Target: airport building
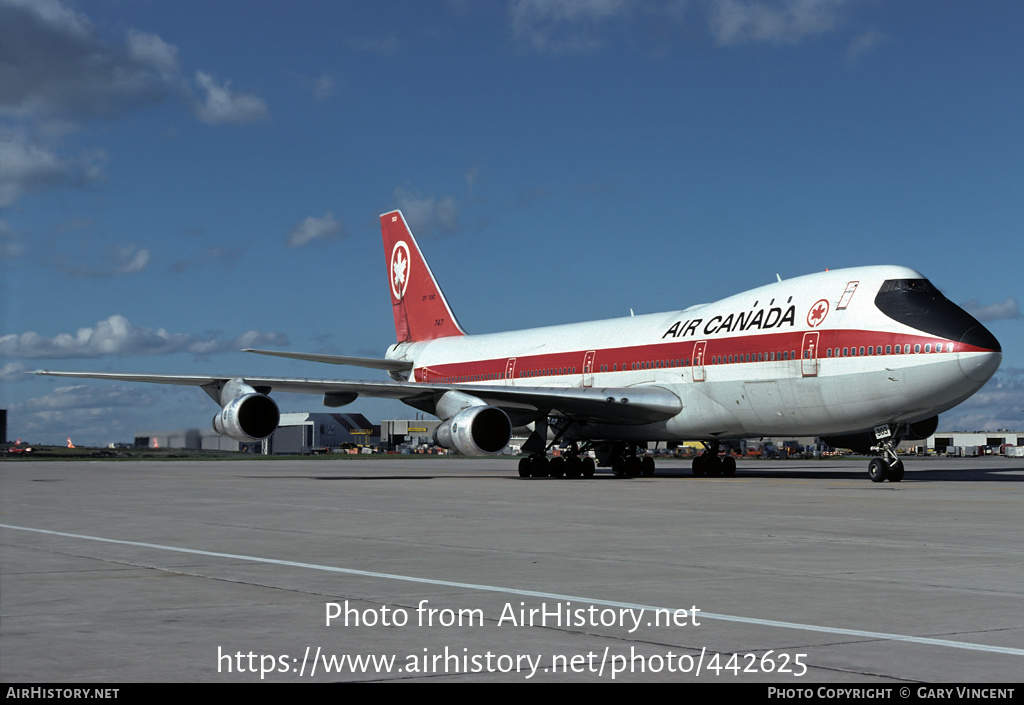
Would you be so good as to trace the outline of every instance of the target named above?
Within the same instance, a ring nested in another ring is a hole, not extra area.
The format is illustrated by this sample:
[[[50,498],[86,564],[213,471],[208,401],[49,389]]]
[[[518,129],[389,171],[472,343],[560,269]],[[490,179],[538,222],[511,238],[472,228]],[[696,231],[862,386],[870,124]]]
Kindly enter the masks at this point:
[[[991,454],[1016,454],[1016,449],[1024,445],[1024,434],[1005,430],[998,431],[966,432],[938,432],[925,441],[927,449],[938,454],[963,456]]]
[[[380,429],[380,441],[382,449],[388,451],[399,450],[404,447],[414,449],[420,446],[433,444],[433,433],[441,422],[437,419],[423,420],[383,420]]]
[[[263,444],[270,446],[262,451],[266,454],[295,454],[328,453],[344,447],[365,446],[378,447],[381,442],[381,427],[373,425],[361,414],[306,412],[282,413],[279,427]]]
[[[212,429],[198,429],[137,431],[134,435],[134,447],[139,448],[170,448],[179,449],[243,451],[264,454],[293,454],[328,453],[340,448],[354,446],[378,446],[380,442],[380,427],[372,424],[361,414],[299,412],[295,413],[282,413],[279,427],[268,439],[249,443],[240,442],[218,434]]]

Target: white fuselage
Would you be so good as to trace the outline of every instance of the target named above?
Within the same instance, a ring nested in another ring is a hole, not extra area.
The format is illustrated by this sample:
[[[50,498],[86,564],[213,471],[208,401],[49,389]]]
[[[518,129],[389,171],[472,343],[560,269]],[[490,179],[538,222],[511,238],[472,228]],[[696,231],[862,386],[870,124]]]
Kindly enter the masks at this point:
[[[873,266],[823,272],[774,283],[715,302],[679,311],[494,334],[459,336],[393,346],[387,357],[413,361],[413,381],[474,386],[627,388],[653,385],[670,391],[681,399],[682,411],[666,421],[644,426],[581,425],[580,437],[632,440],[656,440],[746,437],[769,435],[822,435],[860,431],[881,423],[904,423],[929,418],[956,405],[974,393],[997,369],[1002,353],[965,343],[958,334],[944,337],[899,322],[876,308],[875,295],[886,280],[925,280],[920,273],[902,266]]]

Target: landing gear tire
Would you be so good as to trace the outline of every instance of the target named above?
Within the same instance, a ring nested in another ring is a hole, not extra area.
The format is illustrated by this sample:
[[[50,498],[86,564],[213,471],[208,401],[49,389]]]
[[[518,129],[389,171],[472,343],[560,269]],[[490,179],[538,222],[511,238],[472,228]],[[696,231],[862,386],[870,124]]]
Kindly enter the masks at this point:
[[[639,477],[641,473],[641,459],[634,455],[626,458],[626,475],[630,477]]]
[[[532,458],[532,477],[547,477],[549,473],[549,461],[547,457],[541,456]]]
[[[640,462],[640,474],[644,477],[652,477],[655,472],[655,462],[653,457],[649,456],[644,456]]]
[[[570,456],[566,461],[566,468],[565,475],[569,478],[579,478],[583,473],[583,461],[577,456]]]
[[[627,460],[621,456],[613,459],[611,463],[611,470],[616,477],[624,477],[627,473]]]
[[[555,478],[562,478],[566,473],[566,462],[564,458],[561,457],[551,458],[548,464],[548,475]]]
[[[706,468],[705,457],[702,455],[697,455],[692,462],[692,471],[694,476],[699,477],[703,477],[706,473]]]
[[[586,457],[582,459],[582,473],[584,478],[592,478],[595,472],[596,466],[594,459],[590,457]]]
[[[725,477],[734,477],[736,474],[736,461],[734,457],[730,456],[727,456],[721,459],[721,463],[722,475]]]
[[[885,476],[890,482],[899,482],[903,479],[905,471],[902,460],[897,460],[895,464],[886,469]]]
[[[884,482],[887,476],[888,467],[885,461],[881,458],[874,458],[869,462],[868,475],[872,482],[879,483]]]
[[[520,459],[518,466],[518,472],[520,477],[530,477],[532,473],[532,463],[530,457],[524,457]]]

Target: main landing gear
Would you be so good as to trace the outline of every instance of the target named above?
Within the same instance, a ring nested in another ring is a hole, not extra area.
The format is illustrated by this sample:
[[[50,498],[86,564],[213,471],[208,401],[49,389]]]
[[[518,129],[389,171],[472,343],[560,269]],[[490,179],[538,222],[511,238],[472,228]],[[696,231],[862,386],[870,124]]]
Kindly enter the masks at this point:
[[[542,454],[536,453],[520,459],[518,470],[520,477],[590,478],[594,475],[596,466],[593,458],[581,455],[576,445],[574,443],[569,451],[561,456],[549,458]]]
[[[650,477],[654,475],[655,467],[654,457],[638,455],[638,448],[636,444],[613,444],[606,458],[602,459],[602,465],[609,465],[614,475],[618,477]]]
[[[698,477],[705,476],[714,477],[718,476],[733,477],[736,473],[736,462],[734,457],[729,456],[719,457],[720,442],[716,439],[710,441],[702,441],[706,451],[693,459],[692,468],[693,474]]]
[[[520,477],[553,477],[586,478],[593,477],[595,470],[595,463],[593,458],[583,455],[577,443],[572,443],[569,449],[560,456],[548,458],[546,453],[568,431],[569,423],[555,425],[556,433],[554,438],[550,443],[546,443],[549,419],[540,419],[535,422],[535,430],[523,445],[523,450],[530,455],[520,459],[518,469]]]
[[[655,469],[654,457],[638,455],[638,445],[631,443],[618,442],[584,443],[582,448],[575,442],[558,457],[547,458],[545,452],[533,448],[531,454],[519,460],[519,476],[524,477],[549,477],[588,478],[593,477],[597,465],[611,468],[613,474],[619,477],[649,477],[654,475]],[[597,462],[584,452],[594,450],[597,456]]]
[[[902,460],[896,455],[895,449],[899,442],[900,436],[895,434],[893,428],[887,424],[876,427],[874,431],[878,444],[878,449],[882,451],[882,457],[874,458],[870,461],[868,468],[868,475],[873,482],[880,483],[886,480],[893,482],[899,482],[903,479],[905,470]]]

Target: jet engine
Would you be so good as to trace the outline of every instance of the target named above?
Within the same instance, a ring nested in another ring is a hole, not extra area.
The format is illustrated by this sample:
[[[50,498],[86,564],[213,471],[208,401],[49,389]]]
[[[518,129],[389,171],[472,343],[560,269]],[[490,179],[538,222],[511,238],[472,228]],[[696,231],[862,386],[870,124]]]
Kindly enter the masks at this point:
[[[441,423],[434,432],[434,441],[441,446],[464,454],[477,456],[495,454],[501,451],[509,442],[512,432],[512,426],[509,418],[503,410],[497,407],[480,405],[467,408],[457,413]]]
[[[213,419],[213,428],[217,433],[241,442],[245,442],[261,440],[271,435],[280,423],[280,413],[277,404],[268,396],[253,391],[233,398]]]
[[[859,454],[870,454],[873,447],[879,444],[872,432],[861,433],[838,436],[822,437],[821,440],[831,446],[841,448],[847,448]],[[938,415],[927,419],[911,423],[902,428],[901,440],[919,440],[928,438],[936,432],[938,425]]]

